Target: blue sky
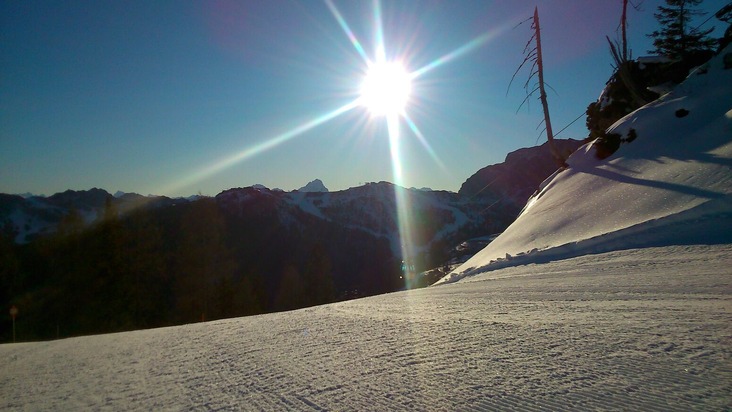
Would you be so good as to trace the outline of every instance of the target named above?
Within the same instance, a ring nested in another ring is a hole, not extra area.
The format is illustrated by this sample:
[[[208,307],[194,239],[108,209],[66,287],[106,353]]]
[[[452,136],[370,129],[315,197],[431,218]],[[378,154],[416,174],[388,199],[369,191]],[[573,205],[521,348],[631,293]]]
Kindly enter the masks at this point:
[[[98,187],[108,190],[177,196],[199,193],[213,195],[229,188],[259,184],[291,191],[319,177],[330,190],[343,190],[369,181],[394,181],[394,164],[385,119],[371,117],[363,107],[334,112],[355,100],[367,65],[324,0],[295,1],[1,1],[0,6],[0,192],[45,194]],[[406,111],[423,136],[423,142],[402,121],[398,164],[403,171],[402,185],[456,191],[467,178],[482,167],[502,161],[508,152],[545,141],[537,128],[543,117],[538,99],[516,112],[525,96],[522,86],[527,74],[522,72],[507,93],[510,77],[523,59],[522,50],[530,35],[528,23],[515,27],[539,6],[547,82],[557,91],[549,93],[550,111],[555,132],[576,118],[599,94],[612,69],[605,35],[615,37],[622,1],[551,0],[521,1],[383,1],[379,2],[386,58],[402,61],[409,71],[434,66],[413,80],[413,93]],[[370,60],[376,53],[374,1],[332,1]],[[653,14],[661,1],[644,0],[639,11],[630,11],[630,44],[635,56],[647,54],[651,41],[644,36],[657,27]],[[558,137],[583,139],[586,135],[583,117]],[[706,0],[702,9],[713,13],[727,2]],[[452,59],[439,59],[461,49]],[[704,27],[720,23],[713,17]]]

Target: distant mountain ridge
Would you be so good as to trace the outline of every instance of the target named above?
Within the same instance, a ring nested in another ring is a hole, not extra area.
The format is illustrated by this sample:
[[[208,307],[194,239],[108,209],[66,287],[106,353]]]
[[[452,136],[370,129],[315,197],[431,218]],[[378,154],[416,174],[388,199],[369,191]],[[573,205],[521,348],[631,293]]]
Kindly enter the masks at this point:
[[[471,235],[488,230],[500,230],[512,221],[514,216],[503,214],[500,209],[487,211],[483,202],[465,202],[458,193],[442,191],[427,192],[414,189],[405,189],[386,182],[379,182],[335,192],[281,192],[255,187],[231,189],[223,192],[215,197],[217,204],[228,214],[240,219],[253,218],[252,214],[277,214],[278,220],[293,225],[304,227],[320,222],[327,222],[349,230],[357,230],[379,239],[388,241],[392,251],[397,255],[400,251],[396,198],[395,191],[402,191],[408,201],[417,249],[425,253],[435,242],[442,241],[454,242],[459,234]]]
[[[461,241],[460,236],[470,237],[498,232],[507,226],[515,217],[525,201],[536,189],[541,181],[550,175],[556,169],[546,144],[537,147],[520,149],[508,154],[505,162],[485,167],[469,178],[457,193],[424,189],[401,189],[388,182],[372,183],[331,193],[320,179],[315,179],[298,190],[287,192],[258,185],[245,188],[235,188],[224,191],[214,197],[220,206],[236,214],[251,215],[249,210],[242,214],[242,210],[253,207],[260,211],[269,208],[268,213],[276,213],[285,221],[298,221],[305,215],[368,233],[373,236],[387,239],[395,252],[399,251],[398,228],[396,216],[395,189],[404,190],[409,200],[413,219],[419,222],[417,245],[426,251],[434,241]],[[140,208],[162,208],[198,200],[198,197],[172,199],[164,196],[146,196],[118,191],[113,195],[102,189],[93,188],[85,191],[68,190],[48,197],[35,196],[24,198],[18,195],[0,194],[0,224],[6,233],[12,233],[16,243],[27,243],[38,237],[52,234],[63,217],[73,210],[79,213],[87,225],[101,218],[106,207],[112,207],[121,215]],[[570,152],[581,144],[575,140],[557,140],[557,144],[562,152]]]
[[[39,237],[51,235],[57,231],[58,223],[73,210],[80,215],[84,223],[88,225],[100,219],[106,207],[111,206],[120,214],[124,214],[141,207],[159,207],[170,206],[181,200],[176,200],[161,196],[144,196],[133,193],[125,193],[115,197],[103,189],[94,188],[80,191],[69,190],[46,197],[36,196],[25,198],[19,195],[0,194],[0,226],[4,232],[12,234],[15,243],[27,243]]]

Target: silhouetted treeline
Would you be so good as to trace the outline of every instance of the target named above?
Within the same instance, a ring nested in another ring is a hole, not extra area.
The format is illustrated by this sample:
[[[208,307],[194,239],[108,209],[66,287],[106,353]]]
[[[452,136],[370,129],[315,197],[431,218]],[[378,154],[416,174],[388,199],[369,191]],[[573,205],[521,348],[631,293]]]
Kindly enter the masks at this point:
[[[0,235],[0,301],[18,306],[17,329],[19,340],[32,340],[156,327],[299,308],[343,299],[392,291],[404,286],[399,281],[400,262],[393,256],[388,241],[303,214],[296,225],[281,222],[274,207],[249,208],[245,210],[223,210],[212,197],[163,208],[142,209],[120,216],[109,201],[102,218],[89,228],[73,210],[63,219],[56,234],[25,245],[13,244],[11,232]],[[0,326],[0,342],[11,341],[11,319],[6,313]]]

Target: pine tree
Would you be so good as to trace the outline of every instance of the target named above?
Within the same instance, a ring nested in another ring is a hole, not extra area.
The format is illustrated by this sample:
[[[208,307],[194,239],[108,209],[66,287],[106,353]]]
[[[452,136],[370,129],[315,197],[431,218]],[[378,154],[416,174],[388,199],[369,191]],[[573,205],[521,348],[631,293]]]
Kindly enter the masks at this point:
[[[655,49],[648,52],[664,55],[674,59],[684,59],[693,54],[711,50],[715,47],[716,41],[708,36],[714,29],[701,30],[692,26],[691,21],[694,16],[702,16],[706,14],[695,8],[701,4],[703,0],[665,0],[666,6],[658,6],[658,12],[653,14],[662,27],[647,36],[654,39],[653,44]]]
[[[84,219],[76,208],[71,208],[65,216],[63,216],[57,227],[56,237],[60,239],[66,238],[72,236],[78,235],[84,230]]]
[[[302,277],[305,284],[303,285],[305,292],[305,305],[308,306],[324,304],[335,300],[335,289],[332,274],[332,265],[331,260],[323,244],[317,243],[311,251],[305,263]]]
[[[304,284],[301,276],[297,268],[293,265],[287,265],[283,270],[280,280],[279,288],[274,300],[275,310],[280,311],[302,308],[306,306],[304,290]]]
[[[236,266],[225,241],[225,221],[214,199],[204,198],[192,202],[182,217],[178,248],[174,253],[174,259],[176,266],[174,291],[177,302],[177,316],[180,321],[189,322],[195,320],[210,320],[218,316],[213,303],[216,299],[216,285],[223,279],[230,279],[236,271]]]

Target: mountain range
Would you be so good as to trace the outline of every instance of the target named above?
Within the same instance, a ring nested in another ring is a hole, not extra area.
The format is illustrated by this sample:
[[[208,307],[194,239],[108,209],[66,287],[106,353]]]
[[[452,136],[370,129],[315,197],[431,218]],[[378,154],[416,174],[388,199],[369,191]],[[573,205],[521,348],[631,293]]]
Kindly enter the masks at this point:
[[[395,189],[405,191],[410,199],[410,209],[420,222],[420,243],[423,249],[436,240],[461,241],[466,237],[488,234],[502,230],[515,218],[528,197],[538,189],[540,183],[557,169],[545,144],[537,147],[520,149],[508,154],[504,162],[485,167],[466,180],[458,193],[420,189],[403,189],[386,182],[371,183],[341,191],[329,192],[321,179],[315,179],[298,190],[287,192],[258,185],[229,189],[215,196],[217,203],[234,214],[249,216],[248,208],[272,207],[283,221],[299,221],[301,216],[332,222],[353,229],[357,229],[376,237],[387,239],[396,254],[399,250],[396,218]],[[113,195],[102,189],[95,188],[82,191],[69,190],[46,197],[21,195],[0,194],[0,223],[5,233],[21,244],[55,233],[61,220],[73,210],[79,213],[87,226],[102,218],[106,207],[112,207],[122,216],[136,209],[165,209],[196,200],[198,196],[180,198],[117,192]],[[570,153],[580,146],[580,140],[557,140],[559,150]]]

